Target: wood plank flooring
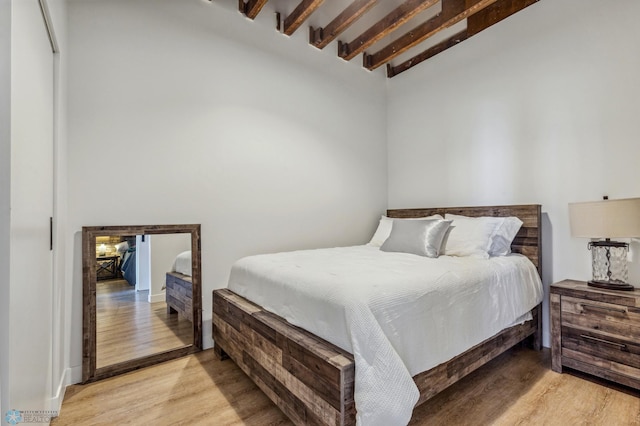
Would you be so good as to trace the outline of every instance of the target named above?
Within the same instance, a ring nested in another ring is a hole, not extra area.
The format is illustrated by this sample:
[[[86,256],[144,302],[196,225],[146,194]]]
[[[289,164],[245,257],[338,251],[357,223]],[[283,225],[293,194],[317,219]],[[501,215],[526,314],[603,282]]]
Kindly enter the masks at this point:
[[[148,291],[142,291],[138,292],[124,280],[99,281],[96,286],[96,336],[97,354],[96,363],[98,368],[116,363],[141,357],[192,344],[193,340],[192,323],[178,314],[167,314],[167,306],[165,302],[147,303]]]
[[[180,425],[291,425],[287,419],[231,360],[219,362],[210,349],[200,353],[120,376],[87,385],[73,385],[67,389],[60,416],[52,421],[53,425],[129,424]],[[516,347],[502,355],[416,409],[410,425],[612,425],[640,425],[640,393],[576,374],[558,374],[550,371],[550,354],[548,349],[538,352],[526,348]]]

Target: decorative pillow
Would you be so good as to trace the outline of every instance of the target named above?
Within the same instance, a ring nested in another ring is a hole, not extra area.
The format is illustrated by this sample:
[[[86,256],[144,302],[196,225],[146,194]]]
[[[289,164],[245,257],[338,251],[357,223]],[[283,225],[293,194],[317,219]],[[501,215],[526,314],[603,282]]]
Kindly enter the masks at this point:
[[[511,253],[511,245],[514,239],[521,227],[523,223],[519,218],[515,217],[498,218],[503,220],[501,222],[493,236],[489,251],[489,256],[504,256]]]
[[[383,215],[380,220],[377,229],[368,245],[375,247],[380,247],[386,240],[389,236],[391,232],[393,221],[397,220],[401,221],[406,220],[414,221],[412,220],[437,219],[443,220],[443,216],[435,214],[431,216],[419,218],[398,219],[394,219],[387,217]]]
[[[445,234],[451,223],[450,221],[439,219],[427,219],[423,220],[393,220],[391,232],[389,236],[379,249],[388,252],[401,252],[414,254],[433,258],[438,257],[440,248]]]
[[[450,214],[446,214],[445,219],[453,221],[450,229],[444,239],[442,253],[446,255],[463,257],[468,256],[484,258],[489,258],[489,251],[492,243],[492,239],[498,229],[502,223],[501,218],[489,217],[469,217]]]

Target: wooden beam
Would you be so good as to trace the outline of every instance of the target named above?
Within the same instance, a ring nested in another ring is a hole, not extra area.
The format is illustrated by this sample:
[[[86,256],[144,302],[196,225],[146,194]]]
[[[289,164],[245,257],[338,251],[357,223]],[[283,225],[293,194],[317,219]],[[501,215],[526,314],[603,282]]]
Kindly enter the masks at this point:
[[[247,16],[248,18],[253,20],[258,14],[266,3],[268,0],[249,0],[246,2],[243,0],[239,0],[239,8],[240,12]]]
[[[286,17],[284,21],[284,34],[291,36],[300,26],[325,0],[302,0],[291,14]]]
[[[495,3],[472,15],[467,20],[467,29],[462,31],[419,54],[395,66],[387,64],[387,77],[391,78],[399,74],[457,44],[477,34],[487,28],[521,10],[540,0],[497,0]]]
[[[339,50],[338,55],[345,60],[351,59],[378,41],[398,28],[421,12],[436,4],[439,0],[407,0],[351,42],[347,43],[339,42]]]
[[[431,47],[425,51],[402,63],[396,66],[392,66],[391,64],[387,63],[387,77],[390,78],[424,61],[449,48],[469,38],[468,32],[466,29]]]
[[[370,70],[375,69],[443,30],[463,20],[496,2],[496,0],[442,0],[442,11],[434,17],[416,27],[377,52],[370,55],[365,54],[363,60],[363,66]]]
[[[322,50],[326,46],[367,12],[372,7],[376,4],[378,0],[355,0],[327,25],[323,27],[316,28],[310,27],[310,44]]]
[[[470,35],[474,35],[519,11],[537,2],[539,0],[498,0],[496,3],[470,18],[467,23],[467,27],[469,31]]]

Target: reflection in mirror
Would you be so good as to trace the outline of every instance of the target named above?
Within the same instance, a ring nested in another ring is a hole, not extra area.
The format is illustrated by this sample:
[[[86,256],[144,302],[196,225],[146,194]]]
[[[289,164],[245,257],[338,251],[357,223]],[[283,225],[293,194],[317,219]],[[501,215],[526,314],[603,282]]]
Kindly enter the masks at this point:
[[[110,376],[201,350],[201,323],[199,225],[155,225],[128,227],[83,227],[84,319],[83,382]]]
[[[97,368],[190,345],[193,339],[191,304],[187,298],[181,298],[191,289],[186,286],[178,287],[182,283],[191,283],[191,236],[187,234],[160,235],[142,236],[98,236],[96,256],[97,266],[96,299],[96,364]]]

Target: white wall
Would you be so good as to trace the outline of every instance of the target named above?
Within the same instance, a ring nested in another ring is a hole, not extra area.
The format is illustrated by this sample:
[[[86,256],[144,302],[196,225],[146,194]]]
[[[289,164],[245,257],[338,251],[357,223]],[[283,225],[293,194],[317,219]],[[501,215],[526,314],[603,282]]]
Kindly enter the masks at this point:
[[[8,346],[10,317],[10,276],[9,272],[10,258],[10,203],[11,187],[10,182],[11,162],[11,40],[12,21],[11,23],[12,7],[11,0],[0,0],[0,415],[3,419],[6,411],[10,409],[9,386],[9,376],[11,368]]]
[[[159,302],[164,302],[166,298],[164,288],[166,281],[166,273],[172,270],[175,259],[178,254],[191,249],[191,234],[160,234],[147,236],[151,242],[151,286],[148,299],[150,303]]]
[[[590,277],[590,254],[586,249],[587,241],[570,237],[567,204],[572,201],[598,200],[607,193],[611,198],[640,197],[640,146],[639,142],[640,56],[638,48],[640,29],[635,18],[640,12],[640,1],[618,0],[613,8],[610,3],[593,0],[543,0],[480,34],[393,79],[388,82],[388,198],[390,208],[437,205],[463,205],[541,203],[544,211],[544,284],[568,278],[585,279]],[[637,263],[631,266],[633,277],[640,283]],[[547,329],[544,342],[549,343]],[[545,328],[548,314],[545,306]]]
[[[370,238],[380,213],[386,208],[386,145],[384,76],[380,73],[367,73],[357,64],[338,61],[333,52],[320,52],[308,45],[304,29],[292,39],[276,33],[269,2],[255,23],[238,16],[237,2],[112,0],[99,2],[71,1],[69,7],[69,238],[75,255],[68,262],[73,271],[71,366],[81,365],[81,278],[79,232],[82,225],[202,223],[203,333],[206,347],[211,347],[211,291],[226,285],[231,263],[245,255],[275,251],[362,243]]]
[[[135,257],[136,265],[136,282],[135,287],[136,291],[150,290],[151,285],[151,240],[145,236],[144,242],[141,235],[136,235]]]

